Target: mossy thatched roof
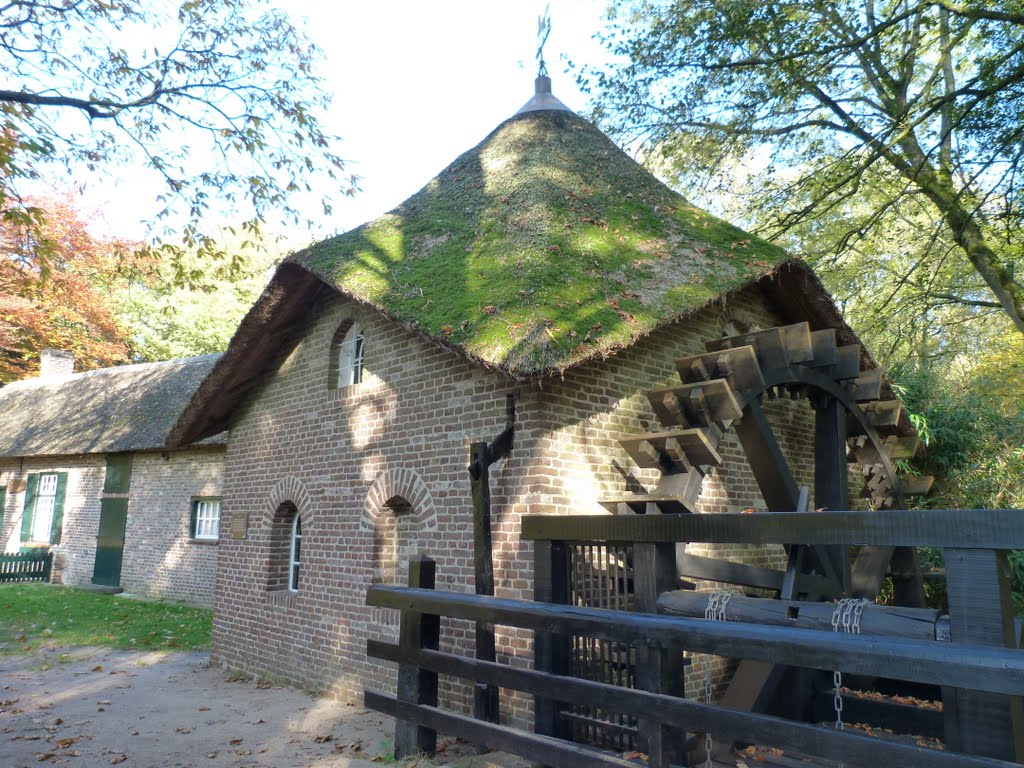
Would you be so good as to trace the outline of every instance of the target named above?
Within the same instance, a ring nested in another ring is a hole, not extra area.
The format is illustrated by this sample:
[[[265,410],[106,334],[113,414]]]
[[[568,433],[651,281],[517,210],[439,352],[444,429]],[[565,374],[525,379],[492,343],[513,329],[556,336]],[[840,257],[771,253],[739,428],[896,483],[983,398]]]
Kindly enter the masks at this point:
[[[639,337],[769,273],[786,258],[784,251],[696,208],[632,160],[593,125],[569,111],[539,111],[518,115],[503,123],[475,148],[465,153],[410,199],[383,217],[297,253],[289,259],[344,293],[470,357],[519,379],[561,371],[586,359],[627,346]]]

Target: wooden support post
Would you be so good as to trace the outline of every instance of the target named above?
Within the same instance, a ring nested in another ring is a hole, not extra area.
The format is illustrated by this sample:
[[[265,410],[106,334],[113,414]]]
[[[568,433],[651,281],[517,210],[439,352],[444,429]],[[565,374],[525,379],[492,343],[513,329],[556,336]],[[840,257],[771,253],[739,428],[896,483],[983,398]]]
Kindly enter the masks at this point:
[[[534,600],[541,602],[565,605],[569,603],[570,591],[569,548],[565,541],[536,541],[534,545]],[[556,675],[568,676],[570,669],[570,637],[565,636],[537,630],[534,634],[534,665],[537,670]],[[536,695],[534,700],[535,720],[535,733],[565,739],[571,739],[571,724],[559,715],[564,707],[562,702]]]
[[[634,586],[636,610],[645,613],[658,613],[657,599],[662,593],[675,589],[677,584],[676,549],[673,544],[636,543],[634,547]],[[637,687],[643,690],[680,697],[685,697],[683,649],[679,647],[638,646],[637,651]],[[668,768],[669,764],[681,761],[685,734],[677,729],[655,721],[640,719],[639,724],[639,748],[649,754],[648,765],[652,768]]]
[[[846,414],[835,397],[825,396],[812,400],[815,412],[815,481],[814,508],[825,508],[833,510],[840,510],[848,508],[848,467],[846,459]],[[846,595],[851,587],[850,556],[848,547],[840,545],[827,545],[824,550],[840,583],[841,592]]]
[[[471,475],[473,510],[475,592],[479,595],[494,596],[493,550],[491,527],[491,511],[489,485],[489,466],[488,445],[485,441],[471,444],[470,465],[479,467],[479,473]],[[478,719],[498,723],[498,687],[477,683],[474,687],[474,716]],[[477,622],[475,627],[476,659],[484,661],[496,661],[496,642],[493,624]]]
[[[1018,648],[1010,589],[1007,550],[948,548],[944,550],[950,615],[951,642]],[[969,690],[945,688],[943,692],[946,723],[946,741],[949,748],[966,753],[1024,763],[1024,715],[1021,698]]]
[[[413,611],[403,611],[400,620],[399,643],[407,656],[422,649],[437,650],[439,646],[440,615],[426,615]],[[411,704],[437,706],[438,701],[438,674],[411,664],[401,664],[398,670],[397,699]],[[436,731],[399,718],[396,722],[395,739],[395,758],[400,759],[422,753],[433,755],[436,751]],[[409,559],[408,586],[426,589],[435,589],[436,563],[422,554]]]

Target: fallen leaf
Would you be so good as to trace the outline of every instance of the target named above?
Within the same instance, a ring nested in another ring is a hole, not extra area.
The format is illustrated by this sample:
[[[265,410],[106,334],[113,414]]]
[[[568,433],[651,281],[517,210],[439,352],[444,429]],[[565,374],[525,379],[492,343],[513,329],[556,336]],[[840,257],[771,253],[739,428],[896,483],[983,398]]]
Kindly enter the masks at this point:
[[[36,760],[40,762],[47,761],[54,757],[56,753],[45,753],[40,755]]]
[[[229,741],[229,745],[236,745],[242,743],[243,739],[239,738],[235,738],[230,740]]]
[[[96,665],[89,671],[95,673],[103,671],[103,667],[100,665]]]
[[[333,740],[333,736],[328,734],[329,735],[319,735],[314,738],[315,743],[325,743],[329,742]]]
[[[176,733],[185,734],[191,733],[192,729],[187,727],[177,727],[175,730]]]
[[[120,754],[111,759],[110,764],[118,764],[127,761],[127,754]]]

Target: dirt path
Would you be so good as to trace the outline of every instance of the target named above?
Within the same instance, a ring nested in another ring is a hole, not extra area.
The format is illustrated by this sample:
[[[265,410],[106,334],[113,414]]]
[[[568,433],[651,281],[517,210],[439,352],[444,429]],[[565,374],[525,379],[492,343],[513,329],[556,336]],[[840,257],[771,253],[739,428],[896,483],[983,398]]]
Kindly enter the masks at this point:
[[[392,756],[393,721],[388,717],[362,708],[316,698],[290,688],[262,687],[253,681],[229,682],[223,670],[208,668],[206,653],[147,653],[90,648],[57,650],[32,656],[0,657],[0,768],[47,765],[81,767],[117,765],[130,768],[366,768],[394,762]],[[462,761],[472,750],[464,744],[451,744],[438,761]],[[435,764],[422,758],[402,764],[424,766]],[[490,761],[470,760],[476,766]]]

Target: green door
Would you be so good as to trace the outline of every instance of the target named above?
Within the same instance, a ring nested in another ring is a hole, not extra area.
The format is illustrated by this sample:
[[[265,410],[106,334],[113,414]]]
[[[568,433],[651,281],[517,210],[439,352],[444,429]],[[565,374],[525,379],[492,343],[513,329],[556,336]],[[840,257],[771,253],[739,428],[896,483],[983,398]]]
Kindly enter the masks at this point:
[[[100,521],[93,575],[92,580],[94,584],[110,586],[119,586],[123,553],[128,503],[128,498],[103,498],[101,502]]]

